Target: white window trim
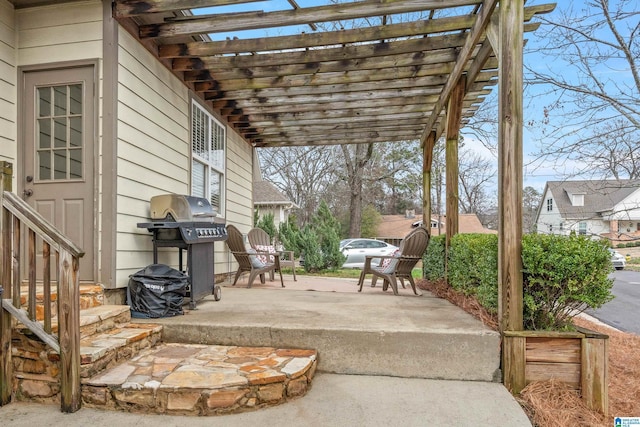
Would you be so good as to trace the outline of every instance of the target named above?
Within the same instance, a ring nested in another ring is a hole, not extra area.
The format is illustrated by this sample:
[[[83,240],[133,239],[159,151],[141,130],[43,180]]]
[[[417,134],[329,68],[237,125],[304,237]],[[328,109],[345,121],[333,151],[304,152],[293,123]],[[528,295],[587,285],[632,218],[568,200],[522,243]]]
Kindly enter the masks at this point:
[[[224,217],[226,202],[226,162],[228,141],[227,140],[227,134],[225,126],[218,120],[201,104],[194,98],[192,104],[190,122],[190,140],[191,162],[190,179],[191,187],[190,191],[192,195],[194,190],[193,179],[193,165],[194,161],[204,165],[206,181],[205,184],[205,193],[209,196],[207,197],[211,202],[211,184],[210,180],[211,172],[215,172],[221,174],[220,191],[220,200],[218,209],[214,206],[218,217]],[[223,145],[224,143],[222,158],[215,159],[215,156],[211,155],[208,158],[201,156],[194,152],[193,146],[194,124],[194,113],[196,108],[205,116],[208,121],[208,131],[206,137],[207,150],[211,151],[211,140],[213,126],[217,126],[222,133]]]

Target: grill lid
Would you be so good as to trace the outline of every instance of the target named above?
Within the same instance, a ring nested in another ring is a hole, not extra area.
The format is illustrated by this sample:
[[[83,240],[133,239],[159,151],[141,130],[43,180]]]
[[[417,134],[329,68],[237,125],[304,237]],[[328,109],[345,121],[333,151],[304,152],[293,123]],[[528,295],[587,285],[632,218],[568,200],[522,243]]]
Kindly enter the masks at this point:
[[[206,198],[176,194],[164,194],[151,197],[150,203],[150,215],[152,220],[157,221],[212,221],[216,217],[216,213],[210,203]]]

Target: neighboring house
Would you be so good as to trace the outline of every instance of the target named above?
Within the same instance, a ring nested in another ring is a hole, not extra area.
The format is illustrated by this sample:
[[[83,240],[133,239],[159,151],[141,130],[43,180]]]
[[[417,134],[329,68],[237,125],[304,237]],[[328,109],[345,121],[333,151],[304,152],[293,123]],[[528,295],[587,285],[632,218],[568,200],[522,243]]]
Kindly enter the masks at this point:
[[[414,210],[409,210],[403,215],[383,215],[382,220],[377,229],[377,238],[392,243],[397,243],[415,227],[422,225],[421,215],[416,217]],[[459,214],[459,233],[474,233],[497,234],[497,231],[485,228],[481,223],[476,214]],[[435,236],[446,233],[446,216],[431,215],[430,232],[431,236]]]
[[[585,180],[581,181],[550,181],[546,183],[541,202],[538,208],[535,222],[538,233],[567,235],[571,232],[583,235],[604,237],[611,240],[614,244],[627,240],[640,239],[640,180]]]
[[[278,189],[275,185],[270,182],[262,180],[253,181],[253,201],[254,207],[258,212],[261,217],[270,213],[274,215],[274,223],[277,229],[280,223],[286,222],[292,209],[299,207],[294,203]]]
[[[112,18],[111,1],[62,1],[0,0],[0,159],[14,164],[13,189],[86,251],[80,265],[80,282],[103,284],[108,299],[121,299],[130,275],[152,262],[152,241],[147,230],[137,228],[137,223],[149,221],[149,201],[152,196],[165,193],[189,194],[205,197],[211,201],[220,219],[238,226],[245,232],[251,227],[253,218],[252,192],[254,148],[216,113],[208,108],[185,84]],[[215,274],[225,274],[234,269],[224,242],[215,242]],[[176,264],[176,250],[163,249],[158,262]],[[171,14],[158,14],[160,19]]]

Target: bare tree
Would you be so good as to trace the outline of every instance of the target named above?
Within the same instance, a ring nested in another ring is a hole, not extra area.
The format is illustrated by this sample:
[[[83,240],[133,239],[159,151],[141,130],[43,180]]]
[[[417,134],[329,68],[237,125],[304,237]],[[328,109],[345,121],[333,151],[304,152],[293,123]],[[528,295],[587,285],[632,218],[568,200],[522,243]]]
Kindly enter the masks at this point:
[[[310,221],[326,191],[337,178],[336,172],[335,157],[332,147],[291,147],[258,149],[262,172],[265,179],[271,182],[300,207],[299,218],[301,225]]]
[[[360,237],[361,230],[363,173],[372,156],[373,150],[373,144],[356,144],[352,145],[341,145],[342,151],[346,165],[345,171],[350,192],[349,204],[350,208],[349,227],[349,237]]]
[[[528,186],[523,189],[523,232],[528,233],[534,232],[535,220],[537,209],[541,201],[542,196],[541,192],[530,186]]]
[[[460,209],[462,213],[473,213],[480,214],[484,212],[493,204],[491,198],[487,193],[487,189],[496,175],[496,166],[492,161],[469,149],[465,149],[460,153],[459,180],[459,190],[460,188],[459,201]]]
[[[542,129],[540,159],[561,163],[572,162],[582,166],[576,173],[592,171],[594,175],[633,178],[640,177],[639,151],[640,131],[640,73],[638,66],[640,47],[638,36],[640,29],[640,11],[636,0],[591,0],[582,2],[559,2],[559,11],[546,17],[541,16],[543,24],[536,38],[544,44],[534,47],[529,45],[529,51],[545,59],[527,67],[529,85],[545,85],[541,95],[547,100],[542,119],[528,123],[533,127]]]

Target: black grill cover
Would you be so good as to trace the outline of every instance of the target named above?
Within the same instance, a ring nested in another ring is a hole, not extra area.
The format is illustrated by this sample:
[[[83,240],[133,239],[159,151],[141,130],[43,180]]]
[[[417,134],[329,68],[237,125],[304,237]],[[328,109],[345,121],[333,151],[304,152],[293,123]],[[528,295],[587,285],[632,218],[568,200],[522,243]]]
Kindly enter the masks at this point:
[[[163,264],[152,264],[130,276],[127,292],[127,298],[133,318],[151,318],[170,317],[184,314],[182,307],[189,279],[187,275],[180,271]]]

